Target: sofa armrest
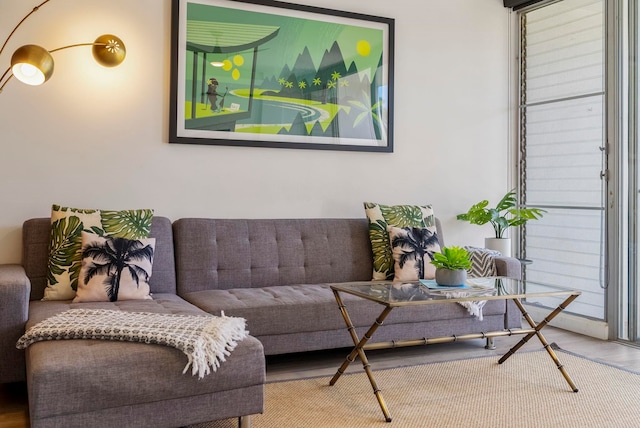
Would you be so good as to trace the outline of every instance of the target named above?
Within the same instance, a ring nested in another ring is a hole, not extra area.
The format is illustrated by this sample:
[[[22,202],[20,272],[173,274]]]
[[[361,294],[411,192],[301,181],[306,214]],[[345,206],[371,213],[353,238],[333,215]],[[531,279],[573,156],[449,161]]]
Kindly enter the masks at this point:
[[[26,380],[25,360],[24,351],[16,348],[15,344],[24,331],[28,316],[30,291],[31,285],[23,267],[16,264],[5,264],[0,266],[0,383],[18,382]]]
[[[521,279],[522,275],[522,267],[520,262],[517,258],[503,256],[499,256],[494,258],[497,274],[498,276],[511,277],[509,278]]]

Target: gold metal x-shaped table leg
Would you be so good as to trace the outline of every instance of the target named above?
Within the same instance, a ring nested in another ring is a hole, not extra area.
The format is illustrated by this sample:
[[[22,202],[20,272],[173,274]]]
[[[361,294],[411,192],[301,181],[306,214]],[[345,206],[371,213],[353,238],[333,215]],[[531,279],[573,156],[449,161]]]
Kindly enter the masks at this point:
[[[351,362],[355,361],[356,355],[360,357],[364,369],[368,377],[378,402],[384,415],[386,422],[391,422],[392,420],[389,412],[381,392],[375,380],[366,355],[364,351],[364,346],[391,311],[392,307],[386,307],[378,317],[373,324],[365,334],[362,339],[359,339],[352,322],[339,294],[336,290],[332,290],[346,324],[352,339],[355,346],[331,380],[329,385],[333,386],[345,371]]]
[[[535,332],[526,335],[499,360],[499,364],[501,364],[505,361],[519,349],[532,337],[536,335],[543,346],[547,351],[554,362],[573,391],[578,393],[578,389],[560,362],[556,354],[543,335],[542,336],[541,330],[554,318],[572,302],[579,296],[577,295],[571,295],[563,302],[542,321],[537,324],[535,322],[528,313],[522,304],[517,298],[513,300],[530,326],[535,329]]]

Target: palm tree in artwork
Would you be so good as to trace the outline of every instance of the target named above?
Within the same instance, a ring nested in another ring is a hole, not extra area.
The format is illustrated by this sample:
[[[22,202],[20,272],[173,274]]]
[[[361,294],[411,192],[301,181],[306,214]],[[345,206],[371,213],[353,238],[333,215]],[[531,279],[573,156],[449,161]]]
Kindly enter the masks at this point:
[[[144,245],[140,240],[131,240],[123,238],[114,238],[108,239],[103,243],[91,243],[83,250],[83,258],[89,257],[93,257],[93,263],[87,270],[85,277],[85,283],[88,283],[90,279],[97,275],[106,275],[105,284],[106,291],[109,298],[112,302],[117,300],[122,274],[125,269],[128,270],[131,276],[138,286],[141,278],[145,281],[149,280],[150,274],[135,263],[147,260],[151,262],[153,258],[153,247],[150,245]]]
[[[427,254],[432,261],[434,252],[433,249],[438,242],[437,234],[425,228],[410,227],[412,228],[403,228],[406,232],[395,236],[392,243],[392,247],[399,247],[404,250],[400,257],[399,262],[400,267],[403,267],[406,262],[413,259],[416,263],[416,268],[418,272],[418,278],[424,278],[424,258]]]

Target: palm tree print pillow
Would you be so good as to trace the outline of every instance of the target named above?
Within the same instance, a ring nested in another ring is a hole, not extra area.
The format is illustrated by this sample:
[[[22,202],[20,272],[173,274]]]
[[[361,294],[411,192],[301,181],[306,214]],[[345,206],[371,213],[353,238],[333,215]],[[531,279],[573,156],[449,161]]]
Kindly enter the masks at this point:
[[[389,206],[376,203],[364,202],[365,213],[369,222],[369,234],[371,242],[373,255],[373,280],[392,280],[394,277],[394,263],[389,236],[387,229],[390,226],[403,228],[404,227],[411,227],[428,228],[436,233],[435,218],[434,213],[431,205],[425,205],[421,206],[413,205],[401,205]]]
[[[435,275],[436,267],[430,263],[433,258],[433,254],[441,251],[435,229],[412,227],[403,228],[393,227],[389,227],[388,229],[394,262],[394,282],[407,282],[416,281],[420,279],[434,279]]]
[[[150,232],[153,215],[153,209],[127,210],[116,211],[110,210],[78,209],[53,205],[51,217],[51,235],[49,247],[49,255],[47,281],[43,300],[69,300],[75,297],[81,265],[82,254],[81,249],[82,230],[102,236],[112,236],[133,239],[148,238]]]
[[[82,260],[76,296],[73,303],[82,302],[111,301],[151,299],[149,281],[151,277],[154,251],[155,247],[155,238],[139,239],[113,238],[100,236],[82,231]]]

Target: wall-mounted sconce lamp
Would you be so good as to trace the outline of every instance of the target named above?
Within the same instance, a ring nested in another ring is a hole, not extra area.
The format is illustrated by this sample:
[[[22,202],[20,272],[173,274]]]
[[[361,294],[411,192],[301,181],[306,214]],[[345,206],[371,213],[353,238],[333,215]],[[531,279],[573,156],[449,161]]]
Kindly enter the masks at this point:
[[[124,61],[126,54],[126,48],[121,39],[111,34],[105,34],[97,38],[94,42],[69,45],[54,49],[49,51],[39,45],[25,45],[17,49],[11,57],[11,66],[0,76],[0,93],[13,76],[24,83],[31,85],[39,85],[47,81],[53,73],[54,63],[51,53],[65,49],[82,46],[91,46],[94,59],[101,65],[108,67],[117,66]],[[9,40],[15,32],[27,18],[50,0],[45,0],[24,17],[14,28],[5,41],[0,50],[1,55]]]

